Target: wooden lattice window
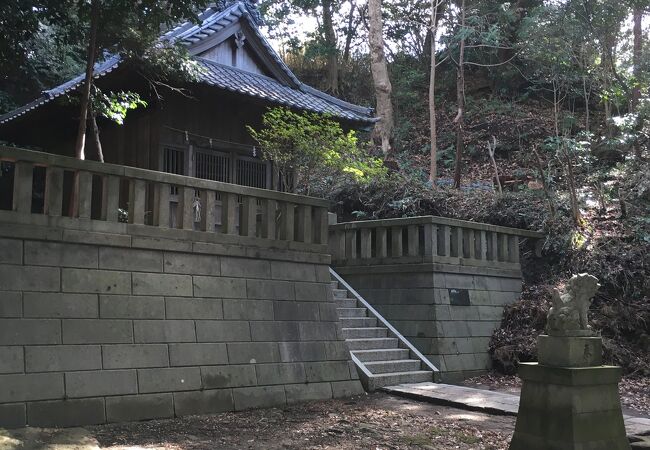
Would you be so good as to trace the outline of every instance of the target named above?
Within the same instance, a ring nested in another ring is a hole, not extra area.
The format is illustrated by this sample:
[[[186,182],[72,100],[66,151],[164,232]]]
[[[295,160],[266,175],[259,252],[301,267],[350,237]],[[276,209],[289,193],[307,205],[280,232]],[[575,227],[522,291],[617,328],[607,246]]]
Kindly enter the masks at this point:
[[[268,163],[251,158],[245,158],[241,157],[237,160],[236,175],[237,179],[236,183],[241,185],[267,189],[267,164]]]
[[[224,182],[231,182],[230,177],[230,168],[231,160],[229,155],[218,152],[210,152],[196,151],[194,163],[195,177],[210,180]]]

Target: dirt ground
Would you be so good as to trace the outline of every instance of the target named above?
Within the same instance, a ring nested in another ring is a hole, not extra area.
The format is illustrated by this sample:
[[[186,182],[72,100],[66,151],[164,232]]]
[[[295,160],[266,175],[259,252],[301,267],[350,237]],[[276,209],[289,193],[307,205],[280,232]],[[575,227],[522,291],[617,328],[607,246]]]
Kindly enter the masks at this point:
[[[492,416],[395,397],[380,392],[348,399],[305,403],[287,407],[203,416],[192,416],[179,419],[108,425],[64,430],[23,429],[11,434],[0,432],[0,450],[96,450],[100,449],[123,450],[157,449],[164,450],[261,449],[328,449],[347,450],[368,449],[377,450],[418,449],[505,450],[513,433],[515,418],[508,416]]]

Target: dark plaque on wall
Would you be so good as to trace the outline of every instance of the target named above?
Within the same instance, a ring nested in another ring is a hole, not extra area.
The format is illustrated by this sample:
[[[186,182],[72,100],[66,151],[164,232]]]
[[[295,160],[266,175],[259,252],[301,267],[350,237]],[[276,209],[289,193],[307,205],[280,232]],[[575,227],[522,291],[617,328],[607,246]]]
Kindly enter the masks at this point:
[[[448,291],[451,305],[460,306],[469,306],[470,302],[468,290],[464,289],[454,289],[450,288]]]

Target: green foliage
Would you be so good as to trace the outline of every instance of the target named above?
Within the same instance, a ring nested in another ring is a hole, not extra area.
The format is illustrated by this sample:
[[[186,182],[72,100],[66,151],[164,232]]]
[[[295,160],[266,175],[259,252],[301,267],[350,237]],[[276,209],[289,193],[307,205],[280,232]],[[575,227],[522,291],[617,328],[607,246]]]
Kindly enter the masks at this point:
[[[93,98],[93,108],[96,112],[120,125],[122,125],[128,111],[141,107],[147,107],[147,102],[142,99],[139,94],[132,92],[110,92],[106,94],[96,88]]]
[[[83,45],[67,42],[62,35],[67,31],[56,25],[41,24],[38,30],[29,36],[26,41],[20,44],[26,54],[19,57],[14,55],[13,59],[4,63],[0,62],[0,113],[9,111],[20,105],[30,101],[41,92],[65,81],[79,74],[83,69]]]
[[[263,115],[263,126],[259,131],[247,126],[251,135],[259,144],[264,158],[272,161],[283,176],[283,188],[288,191],[292,186],[308,194],[312,192],[315,184],[320,183],[325,179],[341,176],[360,182],[365,182],[385,175],[385,170],[380,159],[370,157],[360,146],[354,131],[344,132],[339,123],[326,116],[309,112],[295,113],[286,108],[272,108]]]

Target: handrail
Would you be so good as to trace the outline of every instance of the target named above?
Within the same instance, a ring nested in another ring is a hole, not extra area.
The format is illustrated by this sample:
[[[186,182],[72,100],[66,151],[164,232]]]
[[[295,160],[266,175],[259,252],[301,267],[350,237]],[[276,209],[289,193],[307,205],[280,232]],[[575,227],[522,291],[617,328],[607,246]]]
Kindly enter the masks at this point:
[[[439,369],[434,365],[396,329],[371,305],[334,270],[330,266],[329,270],[331,275],[361,303],[368,310],[404,345],[422,362],[435,374],[439,372]]]

